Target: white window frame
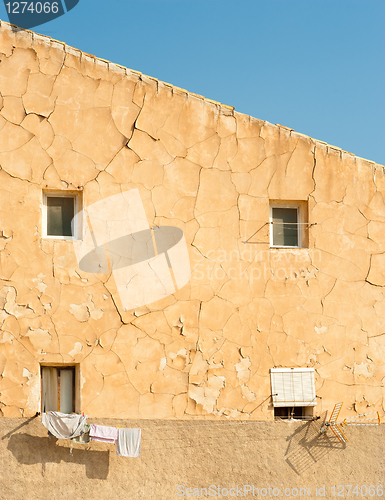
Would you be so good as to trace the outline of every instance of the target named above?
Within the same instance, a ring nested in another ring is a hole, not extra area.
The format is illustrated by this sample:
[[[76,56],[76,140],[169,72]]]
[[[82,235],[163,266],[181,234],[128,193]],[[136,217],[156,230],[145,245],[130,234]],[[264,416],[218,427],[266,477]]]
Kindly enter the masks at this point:
[[[300,205],[296,204],[287,204],[271,203],[269,209],[270,234],[270,248],[302,248],[302,234],[301,213],[301,209]],[[298,246],[280,245],[274,245],[273,236],[273,208],[288,208],[297,210],[297,220],[298,232],[297,230],[298,240],[297,238]]]
[[[43,191],[43,204],[42,223],[43,229],[42,233],[44,238],[49,239],[72,240],[80,239],[78,237],[79,226],[78,228],[78,217],[79,198],[79,194],[72,192],[68,192],[68,193],[60,191],[57,192],[53,191]],[[74,212],[73,235],[71,236],[66,236],[48,235],[47,232],[48,223],[47,210],[47,199],[51,197],[60,198],[74,198]]]
[[[294,407],[317,406],[316,398],[314,376],[314,368],[272,368],[270,370],[272,397],[274,407]]]

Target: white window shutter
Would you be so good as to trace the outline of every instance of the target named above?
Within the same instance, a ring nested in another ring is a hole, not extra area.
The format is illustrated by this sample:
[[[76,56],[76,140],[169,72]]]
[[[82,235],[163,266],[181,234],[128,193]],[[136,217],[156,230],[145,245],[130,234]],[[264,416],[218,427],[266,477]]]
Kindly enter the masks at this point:
[[[273,402],[273,407],[316,406],[316,400],[314,378],[314,368],[278,368],[276,369],[270,369],[271,383]]]

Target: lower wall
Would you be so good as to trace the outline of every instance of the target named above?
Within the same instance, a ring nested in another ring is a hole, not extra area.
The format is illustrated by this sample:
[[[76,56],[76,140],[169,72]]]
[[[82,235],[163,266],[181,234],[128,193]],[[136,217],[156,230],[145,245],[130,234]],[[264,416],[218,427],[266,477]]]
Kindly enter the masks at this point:
[[[142,449],[140,458],[117,457],[115,445],[93,442],[87,445],[73,444],[72,455],[69,440],[49,439],[39,417],[31,419],[0,419],[0,498],[6,500],[65,499],[78,497],[84,500],[106,499],[110,500],[161,499],[170,500],[189,497],[206,498],[205,493],[210,498],[243,497],[250,498],[257,497],[257,487],[261,497],[280,497],[333,498],[333,484],[336,497],[339,492],[338,485],[358,485],[358,495],[349,494],[353,498],[381,498],[381,489],[365,491],[365,487],[383,485],[385,490],[385,426],[361,427],[348,427],[345,432],[350,442],[342,445],[329,430],[325,436],[318,433],[323,420],[312,422],[285,421],[268,422],[215,421],[211,420],[189,421],[90,419],[89,423],[116,426],[142,428]],[[310,497],[306,491],[300,488],[309,488]]]

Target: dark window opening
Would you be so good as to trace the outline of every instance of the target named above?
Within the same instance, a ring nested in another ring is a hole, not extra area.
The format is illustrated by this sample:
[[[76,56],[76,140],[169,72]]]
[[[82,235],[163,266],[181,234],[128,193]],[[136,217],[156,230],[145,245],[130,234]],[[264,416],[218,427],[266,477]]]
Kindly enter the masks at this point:
[[[298,406],[294,407],[274,407],[274,419],[292,419],[309,420],[313,418],[313,407],[309,406],[310,407],[303,407]]]

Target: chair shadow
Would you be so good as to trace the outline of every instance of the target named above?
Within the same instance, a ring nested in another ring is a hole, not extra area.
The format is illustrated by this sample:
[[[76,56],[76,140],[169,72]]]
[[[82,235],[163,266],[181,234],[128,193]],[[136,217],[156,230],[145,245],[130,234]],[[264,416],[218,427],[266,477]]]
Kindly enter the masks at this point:
[[[73,448],[70,452],[70,448],[55,445],[58,441],[54,436],[53,438],[32,436],[26,433],[20,433],[16,434],[12,434],[9,440],[7,448],[21,464],[30,465],[42,463],[42,475],[44,476],[47,463],[57,463],[64,462],[85,465],[86,472],[86,476],[91,479],[99,479],[103,480],[107,479],[109,472],[109,451],[101,451]]]
[[[333,435],[326,433],[321,433],[321,428],[325,426],[327,412],[324,412],[318,420],[311,421],[307,422],[295,431],[292,435],[287,438],[288,444],[285,455],[287,464],[293,469],[295,473],[299,475],[325,457],[330,451],[339,451],[346,448],[346,443],[342,443]]]

